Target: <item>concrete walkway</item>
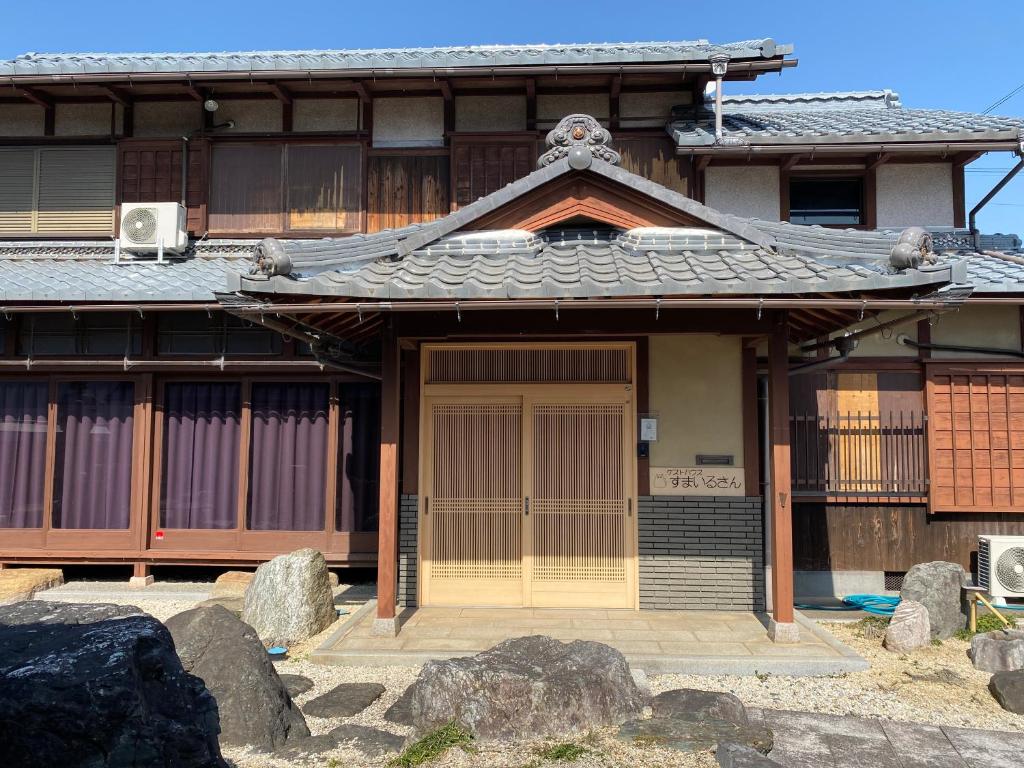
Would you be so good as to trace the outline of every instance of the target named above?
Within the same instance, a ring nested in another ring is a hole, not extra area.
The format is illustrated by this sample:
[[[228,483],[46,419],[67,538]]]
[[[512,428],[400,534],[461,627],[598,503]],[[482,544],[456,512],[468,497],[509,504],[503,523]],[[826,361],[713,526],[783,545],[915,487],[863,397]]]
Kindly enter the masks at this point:
[[[621,651],[632,666],[651,674],[732,674],[823,675],[867,669],[867,662],[821,627],[801,617],[801,641],[795,644],[777,644],[768,639],[764,617],[753,613],[718,611],[645,611],[588,609],[424,608],[404,612],[398,637],[379,637],[371,633],[375,602],[370,603],[310,656],[314,662],[358,666],[417,665],[429,660],[476,654],[506,639],[540,633],[563,641],[588,640],[606,643]]]
[[[775,745],[769,757],[786,768],[1021,768],[1024,764],[1024,733],[1001,732],[884,721],[863,718],[747,708],[753,723],[762,724],[775,731]]]

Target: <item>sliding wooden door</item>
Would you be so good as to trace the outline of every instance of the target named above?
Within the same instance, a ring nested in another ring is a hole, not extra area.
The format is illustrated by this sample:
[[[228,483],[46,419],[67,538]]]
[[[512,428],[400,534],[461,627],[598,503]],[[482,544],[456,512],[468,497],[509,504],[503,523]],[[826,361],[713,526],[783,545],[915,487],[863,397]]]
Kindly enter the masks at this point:
[[[423,413],[423,497],[421,503],[421,603],[429,605],[576,607],[632,608],[636,605],[634,486],[631,388],[612,385],[535,385],[474,387],[475,394],[460,395],[447,386],[445,395],[425,397]]]

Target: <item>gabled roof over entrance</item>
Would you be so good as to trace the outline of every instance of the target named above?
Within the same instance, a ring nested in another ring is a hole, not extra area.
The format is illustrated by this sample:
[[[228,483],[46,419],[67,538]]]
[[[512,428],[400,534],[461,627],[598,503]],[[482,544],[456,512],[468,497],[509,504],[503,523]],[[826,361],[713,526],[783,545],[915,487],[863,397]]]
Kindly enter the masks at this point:
[[[570,115],[548,134],[548,149],[535,172],[433,223],[374,234],[316,241],[265,240],[258,246],[253,274],[240,276],[229,288],[247,293],[328,296],[350,299],[593,298],[616,296],[718,295],[787,295],[909,289],[964,281],[967,274],[959,262],[937,262],[928,233],[914,229],[902,234],[835,230],[753,220],[722,213],[621,168],[607,132],[590,116]]]

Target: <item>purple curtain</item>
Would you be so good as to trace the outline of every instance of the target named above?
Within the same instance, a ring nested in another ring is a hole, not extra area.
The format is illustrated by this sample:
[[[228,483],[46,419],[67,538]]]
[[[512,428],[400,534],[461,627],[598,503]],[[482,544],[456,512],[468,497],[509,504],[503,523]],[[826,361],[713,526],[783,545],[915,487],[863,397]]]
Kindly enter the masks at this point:
[[[69,529],[128,529],[130,518],[134,390],[132,382],[116,381],[63,382],[58,386],[57,434],[53,521],[54,527]]]
[[[160,527],[176,529],[233,529],[237,527],[237,487],[240,439],[241,386],[237,383],[173,382],[166,384],[164,392],[165,427],[160,518]]]
[[[45,486],[48,386],[45,382],[0,382],[0,528],[38,528],[42,527]]]
[[[349,384],[341,386],[340,397],[341,419],[339,433],[338,480],[336,517],[337,530],[345,532],[377,530],[379,501],[380,401],[379,386],[371,384]]]
[[[325,496],[329,393],[329,385],[317,383],[253,383],[251,395],[252,424],[247,524],[250,530],[323,530],[325,523]]]

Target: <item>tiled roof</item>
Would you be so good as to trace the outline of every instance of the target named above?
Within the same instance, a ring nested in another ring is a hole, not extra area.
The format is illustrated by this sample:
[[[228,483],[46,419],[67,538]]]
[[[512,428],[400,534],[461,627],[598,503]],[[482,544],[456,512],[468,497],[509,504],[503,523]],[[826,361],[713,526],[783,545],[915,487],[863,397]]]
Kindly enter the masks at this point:
[[[903,108],[898,95],[891,91],[867,91],[753,96],[731,96],[723,98],[723,137],[735,145],[833,144],[840,143],[996,141],[1019,142],[1024,140],[1024,119],[944,110]],[[714,144],[714,105],[709,103],[695,108],[680,108],[667,128],[679,147],[700,147]]]
[[[840,292],[933,285],[951,281],[950,266],[893,273],[873,263],[837,264],[786,248],[775,251],[717,231],[691,228],[644,228],[621,233],[606,231],[555,231],[539,239],[526,232],[486,233],[468,239],[458,234],[396,260],[374,260],[346,269],[325,270],[305,279],[271,277],[273,292],[330,295],[379,300],[422,299],[473,299],[568,298],[653,295],[779,295],[820,292]],[[241,280],[245,291],[261,291],[260,278]]]
[[[602,64],[704,61],[713,53],[726,52],[734,59],[771,58],[792,53],[792,45],[779,45],[769,38],[719,44],[703,39],[689,41],[586,44],[550,44],[459,46],[426,48],[170,53],[72,53],[54,54],[28,53],[9,61],[0,62],[0,76],[31,76],[163,73],[170,74],[186,73],[361,70]]]
[[[152,259],[124,259],[115,265],[113,245],[106,243],[62,241],[45,243],[0,242],[0,302],[155,302],[216,301],[214,293],[223,291],[227,274],[249,271],[254,243],[206,241],[191,249],[184,259],[169,259],[161,264]]]

